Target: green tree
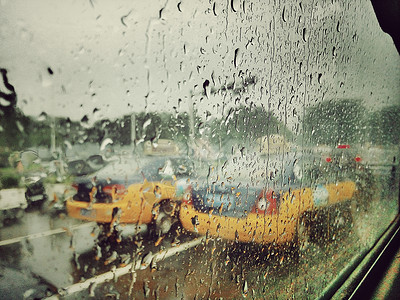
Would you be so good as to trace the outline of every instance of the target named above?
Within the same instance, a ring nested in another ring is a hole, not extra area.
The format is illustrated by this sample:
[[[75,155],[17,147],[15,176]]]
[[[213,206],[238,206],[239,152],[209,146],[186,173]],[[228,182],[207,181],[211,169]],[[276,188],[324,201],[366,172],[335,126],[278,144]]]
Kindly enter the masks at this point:
[[[183,142],[187,142],[189,135],[190,130],[189,121],[189,117],[187,113],[182,113],[175,115],[168,113],[164,113],[160,115],[162,123],[161,129],[160,138],[174,140]]]
[[[242,106],[231,108],[223,119],[213,119],[211,126],[211,136],[214,143],[222,142],[230,140],[235,142],[240,141],[244,141],[251,144],[258,138],[268,135],[275,134],[279,134],[284,135],[287,139],[291,139],[293,135],[287,127],[274,116],[272,112],[267,112],[264,107],[252,105],[253,106],[246,106],[242,105]]]
[[[333,146],[342,143],[360,143],[365,141],[366,134],[365,125],[366,127],[365,109],[360,100],[352,99],[344,99],[340,100],[332,100],[319,103],[307,109],[305,115],[303,122],[304,137],[311,143],[315,143],[331,145]]]
[[[370,114],[368,121],[369,137],[370,141],[374,144],[383,145],[387,145],[400,144],[400,105],[393,105],[374,112]]]
[[[156,113],[149,113],[141,112],[136,115],[136,138],[140,140],[141,138],[145,141],[149,140],[153,140],[160,137],[159,136],[161,131],[161,117]]]
[[[0,97],[2,100],[0,103],[0,145],[6,145],[14,149],[21,147],[20,143],[22,142],[21,136],[21,132],[22,124],[20,124],[18,119],[19,115],[16,108],[17,100],[17,94],[14,88],[14,86],[9,83],[6,69],[0,68],[0,72],[3,83],[6,90],[0,90]]]

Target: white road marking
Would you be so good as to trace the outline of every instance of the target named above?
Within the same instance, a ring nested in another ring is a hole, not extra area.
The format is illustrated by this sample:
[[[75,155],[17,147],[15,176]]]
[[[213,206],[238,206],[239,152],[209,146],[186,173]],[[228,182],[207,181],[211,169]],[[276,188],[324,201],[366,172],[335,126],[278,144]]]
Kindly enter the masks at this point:
[[[59,294],[51,296],[44,299],[49,300],[61,299],[60,297],[68,296],[88,289],[99,284],[109,281],[137,270],[142,270],[148,267],[151,264],[143,265],[141,260],[132,263],[124,267],[121,267],[114,270],[99,275],[86,280],[86,281],[74,284],[65,288],[59,289]],[[170,248],[154,254],[150,255],[150,257],[146,257],[146,261],[154,262],[158,262],[170,257],[178,253],[185,251],[202,243],[205,239],[205,237],[200,237],[188,242],[182,244],[178,246]]]
[[[20,237],[18,237],[6,240],[0,241],[0,247],[3,246],[20,242],[27,239],[29,240],[32,239],[44,237],[56,234],[63,233],[75,230],[86,227],[90,227],[96,225],[96,223],[94,222],[87,222],[89,223],[80,224],[69,227],[60,228],[43,232],[37,233],[32,234]]]

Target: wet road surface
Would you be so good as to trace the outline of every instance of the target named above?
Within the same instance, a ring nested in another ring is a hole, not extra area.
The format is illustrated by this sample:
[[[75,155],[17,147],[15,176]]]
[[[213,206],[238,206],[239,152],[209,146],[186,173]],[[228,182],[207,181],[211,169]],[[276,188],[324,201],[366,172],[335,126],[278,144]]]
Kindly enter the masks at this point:
[[[357,218],[363,220],[362,225],[349,224],[348,232],[329,243],[322,241],[299,254],[295,248],[282,249],[271,246],[247,245],[195,236],[178,229],[160,241],[145,234],[125,239],[121,243],[111,237],[103,241],[98,240],[98,225],[69,218],[64,214],[55,214],[38,209],[28,210],[20,220],[6,224],[0,231],[0,294],[7,299],[33,299],[37,298],[64,299],[237,299],[245,298],[256,299],[272,298],[285,299],[291,295],[319,295],[320,287],[328,284],[360,249],[360,243],[369,244],[368,236],[377,236],[372,231],[380,232],[377,223],[386,224],[382,220],[373,218],[374,213],[379,217],[384,210],[396,212],[396,207],[389,208],[388,203],[378,202],[372,206],[372,212],[364,212]]]

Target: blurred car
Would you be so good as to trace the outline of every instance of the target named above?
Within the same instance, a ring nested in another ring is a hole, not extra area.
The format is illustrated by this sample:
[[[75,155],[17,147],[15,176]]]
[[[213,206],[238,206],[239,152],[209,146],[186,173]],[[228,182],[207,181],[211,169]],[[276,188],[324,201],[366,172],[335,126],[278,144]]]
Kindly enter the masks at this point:
[[[103,168],[86,176],[77,176],[72,184],[77,193],[72,197],[76,201],[100,203],[109,203],[113,201],[112,194],[116,192],[116,197],[120,197],[126,194],[128,186],[135,183],[142,183],[145,179],[148,181],[160,181],[164,179],[172,179],[174,176],[178,178],[191,176],[194,172],[194,168],[192,163],[188,158],[180,157],[171,157],[141,158],[122,158],[109,164]]]
[[[143,154],[146,155],[156,155],[154,156],[164,155],[169,156],[174,155],[178,155],[180,150],[178,145],[172,140],[164,139],[160,139],[156,142],[146,141],[143,146]]]
[[[35,204],[41,206],[48,198],[45,187],[44,181],[47,176],[44,172],[28,172],[23,178],[26,188],[25,197],[27,201],[29,207]]]
[[[95,172],[106,166],[108,162],[104,160],[103,156],[96,154],[98,155],[92,155],[85,159],[79,158],[74,159],[70,159],[67,164],[68,173],[71,175],[78,176],[87,175]]]
[[[9,220],[16,220],[22,218],[24,215],[24,211],[28,206],[27,202],[23,195],[23,192],[18,189],[7,189],[1,190],[0,188],[0,228],[3,227],[4,223]]]
[[[17,165],[16,169],[21,175],[21,182],[26,186],[25,195],[28,207],[35,205],[42,206],[47,199],[48,198],[45,187],[45,180],[47,177],[47,173],[44,167],[42,166],[41,161],[36,151],[30,150],[27,150],[20,152],[20,159]]]
[[[260,137],[256,140],[256,144],[259,148],[260,153],[263,155],[269,155],[273,153],[277,153],[281,152],[282,153],[285,149],[289,149],[293,147],[290,142],[287,141],[284,136],[277,134],[270,134],[272,135]]]
[[[364,162],[363,158],[357,149],[348,144],[340,144],[332,149],[325,149],[324,151],[317,153],[314,163],[309,166],[305,175],[309,181],[314,184],[325,184],[330,182],[353,181],[356,185],[356,193],[355,197],[359,206],[363,206],[363,208],[370,203],[376,186],[375,178],[368,164]]]
[[[167,233],[176,219],[175,214],[177,207],[175,201],[177,196],[175,183],[184,181],[194,174],[193,164],[189,159],[182,157],[164,157],[160,158],[145,158],[129,159],[111,163],[99,171],[87,176],[77,178],[73,185],[76,190],[76,194],[67,200],[67,211],[69,216],[74,218],[102,223],[106,229],[112,231],[117,228],[121,232],[125,229],[127,236],[135,227],[128,228],[125,224],[132,224],[137,225],[154,223],[159,233]]]
[[[303,187],[301,182],[291,181],[287,179],[284,172],[276,172],[281,174],[280,178],[272,178],[267,175],[272,171],[268,160],[254,155],[235,157],[225,164],[221,171],[210,172],[209,177],[200,182],[193,182],[183,198],[179,216],[182,225],[186,230],[211,237],[241,242],[254,242],[262,244],[271,243],[281,244],[295,242],[309,232],[304,229],[305,224],[302,219],[306,212],[318,210],[333,206],[352,199],[355,189],[355,183],[351,181],[335,182],[324,184],[319,184],[314,187]]]
[[[336,148],[330,149],[326,149],[318,153],[317,158],[319,155],[319,160],[316,160],[314,165],[310,171],[313,172],[314,179],[319,180],[333,180],[336,176],[336,179],[350,178],[353,179],[356,172],[358,168],[362,168],[364,172],[365,167],[361,156],[356,149],[353,149],[350,145],[346,144],[339,144]]]

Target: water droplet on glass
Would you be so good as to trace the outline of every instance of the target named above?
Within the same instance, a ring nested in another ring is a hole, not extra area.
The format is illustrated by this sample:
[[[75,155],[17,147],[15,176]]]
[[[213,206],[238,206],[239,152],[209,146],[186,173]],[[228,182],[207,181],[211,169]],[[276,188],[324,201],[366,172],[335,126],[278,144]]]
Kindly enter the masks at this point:
[[[216,4],[214,1],[213,6],[213,12],[214,16],[217,16],[216,9]]]
[[[4,107],[7,107],[11,105],[11,102],[8,101],[2,98],[0,98],[0,105]]]
[[[242,294],[244,298],[245,296],[245,299],[248,295],[248,284],[246,280],[245,280],[243,285],[243,289]]]
[[[234,67],[236,68],[238,66],[239,60],[238,56],[239,54],[239,48],[237,48],[236,50],[235,48],[234,57]]]
[[[282,19],[285,23],[286,22],[285,11],[285,7],[283,7],[282,15]]]
[[[207,98],[209,98],[210,90],[210,84],[209,80],[205,80],[203,84],[203,90],[204,96],[205,94]]]
[[[24,128],[22,124],[18,121],[16,123],[17,127],[20,132],[24,132]]]
[[[307,32],[306,28],[303,28],[302,37],[303,37],[303,41],[306,42],[307,42],[307,36],[308,32]]]
[[[145,255],[142,260],[140,269],[144,270],[145,269],[150,265],[153,258],[153,255],[151,251]]]
[[[118,253],[115,251],[113,251],[111,255],[110,254],[110,258],[109,256],[104,263],[106,265],[107,265],[115,261],[118,257]]]
[[[145,298],[148,298],[150,296],[150,292],[149,283],[146,279],[146,281],[144,281],[143,285],[143,289]]]
[[[157,199],[160,199],[162,195],[161,187],[160,186],[156,186],[154,190],[154,193]]]
[[[231,0],[231,9],[233,12],[237,12],[238,8],[240,4],[240,1],[238,0]]]

